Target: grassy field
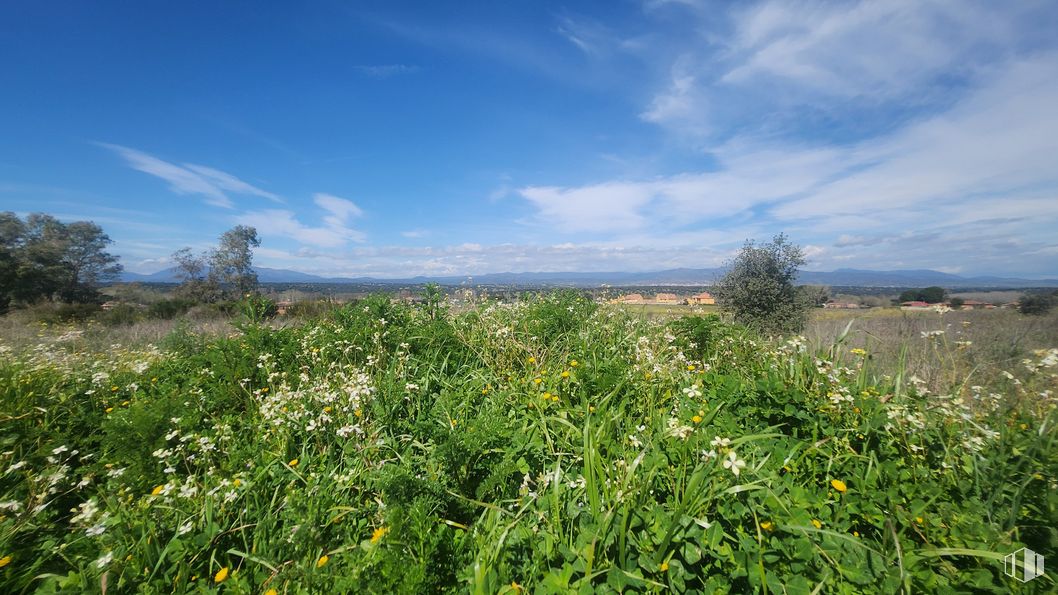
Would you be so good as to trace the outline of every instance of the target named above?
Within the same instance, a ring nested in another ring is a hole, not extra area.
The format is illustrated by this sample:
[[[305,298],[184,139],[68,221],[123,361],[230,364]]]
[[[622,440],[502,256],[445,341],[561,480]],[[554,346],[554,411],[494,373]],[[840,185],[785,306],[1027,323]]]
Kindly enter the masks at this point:
[[[654,316],[559,293],[512,304],[482,304],[458,313],[375,298],[342,307],[315,319],[264,323],[252,301],[234,323],[159,323],[145,330],[4,323],[0,368],[0,592],[359,593],[775,592],[779,593],[1008,592],[1021,586],[1003,573],[1002,556],[1025,545],[1049,557],[1058,554],[1057,344],[1054,318],[1028,319],[1011,312],[985,319],[974,312],[915,317],[873,312],[856,320],[820,316],[805,337],[769,341],[694,311]],[[1026,592],[1053,592],[1053,574],[1025,585]]]

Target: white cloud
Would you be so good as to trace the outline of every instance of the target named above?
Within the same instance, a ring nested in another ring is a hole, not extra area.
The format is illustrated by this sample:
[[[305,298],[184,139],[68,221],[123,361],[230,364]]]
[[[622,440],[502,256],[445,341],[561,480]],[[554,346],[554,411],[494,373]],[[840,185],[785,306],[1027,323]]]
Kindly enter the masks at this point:
[[[348,222],[350,218],[363,216],[363,212],[356,204],[351,201],[330,194],[322,193],[317,193],[313,196],[315,204],[331,214],[325,219],[329,225],[337,227],[343,226]]]
[[[332,248],[344,246],[350,241],[359,243],[366,241],[366,236],[363,232],[349,227],[349,219],[363,216],[363,211],[352,201],[325,193],[317,193],[313,195],[315,204],[328,214],[323,217],[324,226],[315,227],[301,223],[293,211],[277,209],[249,212],[236,217],[238,223],[255,227],[261,236],[276,236],[289,238],[306,245]]]
[[[204,166],[192,164],[179,165],[170,163],[138,150],[114,144],[97,143],[113,151],[123,158],[130,167],[165,180],[169,185],[170,190],[178,194],[203,196],[208,204],[224,208],[235,208],[227,193],[261,196],[277,202],[282,202],[281,198],[274,194],[251,185],[225,172]]]

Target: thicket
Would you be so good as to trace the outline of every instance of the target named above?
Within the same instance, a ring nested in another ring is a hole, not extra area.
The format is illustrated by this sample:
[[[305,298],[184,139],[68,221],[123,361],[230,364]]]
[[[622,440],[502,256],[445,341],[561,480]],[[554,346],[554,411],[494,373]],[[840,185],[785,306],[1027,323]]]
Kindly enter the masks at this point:
[[[117,277],[121,270],[116,257],[105,251],[111,240],[96,223],[82,221],[63,223],[48,214],[32,213],[24,221],[13,212],[1,212],[0,217],[0,314],[5,313],[12,304],[30,304],[41,301],[59,301],[71,303],[91,303],[100,300],[99,288],[105,283]]]
[[[302,327],[273,329],[261,324],[263,305],[248,300],[234,336],[206,340],[181,328],[159,348],[89,353],[69,334],[0,360],[0,591],[195,592],[646,592],[1009,592],[1001,558],[1023,545],[1050,557],[1058,552],[1058,456],[1055,405],[1058,350],[1041,351],[1008,372],[932,393],[915,378],[873,371],[869,352],[841,343],[812,352],[800,338],[770,341],[709,316],[656,323],[564,292],[507,305],[485,304],[454,315],[439,301],[412,308],[381,297],[350,304]],[[1049,574],[1035,581],[1042,591],[1056,587]]]

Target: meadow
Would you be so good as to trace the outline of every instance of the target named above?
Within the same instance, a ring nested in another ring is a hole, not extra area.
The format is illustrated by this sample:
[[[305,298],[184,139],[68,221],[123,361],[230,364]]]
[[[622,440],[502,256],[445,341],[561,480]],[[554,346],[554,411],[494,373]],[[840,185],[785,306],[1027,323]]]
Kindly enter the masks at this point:
[[[232,321],[168,322],[116,330],[100,325],[4,323],[0,370],[0,592],[287,593],[480,593],[657,592],[734,593],[1053,592],[1053,573],[1023,585],[1003,574],[1003,555],[1025,546],[1058,560],[1058,350],[1054,318],[1030,319],[1009,311],[989,319],[972,312],[814,320],[805,336],[766,339],[703,311],[652,317],[561,291],[506,304],[484,302],[452,312],[436,300],[412,306],[376,296],[291,322],[264,319],[265,300],[250,297]]]

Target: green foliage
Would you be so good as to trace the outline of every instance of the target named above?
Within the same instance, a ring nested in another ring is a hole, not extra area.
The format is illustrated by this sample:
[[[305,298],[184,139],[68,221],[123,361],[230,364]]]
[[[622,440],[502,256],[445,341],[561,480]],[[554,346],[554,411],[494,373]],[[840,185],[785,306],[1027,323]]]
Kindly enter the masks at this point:
[[[1052,294],[1034,293],[1025,294],[1018,302],[1018,309],[1022,314],[1031,315],[1044,315],[1050,311],[1058,301],[1058,291]]]
[[[1003,574],[1002,555],[1025,545],[1048,556],[1058,552],[1058,415],[1055,408],[1057,350],[1041,352],[1005,375],[957,382],[940,394],[873,369],[869,353],[841,347],[811,353],[802,339],[768,340],[713,316],[685,318],[663,324],[565,292],[446,313],[441,302],[410,307],[380,295],[347,305],[301,326],[276,329],[260,324],[270,302],[253,294],[239,303],[246,319],[234,335],[207,340],[180,323],[158,349],[113,348],[93,354],[65,340],[18,352],[0,351],[0,569],[0,592],[92,592],[105,582],[109,592],[530,592],[681,592],[720,593],[1007,592],[1013,583]],[[1054,578],[1036,579],[1041,592],[1055,589]]]
[[[794,285],[799,267],[805,264],[804,254],[800,247],[790,243],[784,234],[779,234],[769,243],[758,246],[749,240],[734,260],[727,264],[728,271],[715,286],[718,304],[725,310],[732,313],[738,322],[766,333],[780,334],[800,331],[806,325],[809,308],[814,307],[817,296]]]
[[[105,251],[111,240],[96,223],[81,221],[64,224],[50,215],[38,213],[30,214],[24,222],[12,212],[2,212],[0,216],[0,315],[14,303],[31,304],[42,300],[88,303],[99,300],[99,287],[105,282],[115,278],[122,269],[116,257]]]
[[[935,286],[925,288],[904,290],[899,297],[897,302],[922,301],[931,304],[943,303],[946,299],[948,291],[941,287]]]
[[[176,298],[163,300],[153,303],[148,307],[147,314],[150,318],[166,320],[170,320],[184,314],[194,306],[195,302],[185,299]]]

